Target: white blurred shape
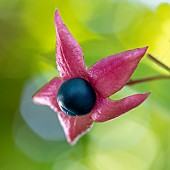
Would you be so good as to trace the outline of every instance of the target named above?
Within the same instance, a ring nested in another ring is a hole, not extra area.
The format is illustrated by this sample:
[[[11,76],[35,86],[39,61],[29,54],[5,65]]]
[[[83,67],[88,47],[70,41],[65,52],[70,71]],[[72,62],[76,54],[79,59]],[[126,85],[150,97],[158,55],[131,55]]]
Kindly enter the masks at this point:
[[[45,106],[43,106],[37,105],[32,102],[32,95],[41,87],[37,87],[36,83],[38,86],[42,86],[46,83],[48,82],[47,78],[40,76],[41,77],[37,77],[28,82],[24,88],[23,93],[22,99],[20,107],[20,111],[22,116],[29,127],[38,135],[42,138],[46,140],[53,140],[58,141],[65,140],[65,136],[62,128],[58,119],[57,114],[49,108]]]
[[[170,0],[137,0],[137,1],[142,3],[151,8],[152,9],[156,9],[160,4],[165,3],[170,3]],[[128,1],[135,2],[136,2],[136,0],[130,0]]]

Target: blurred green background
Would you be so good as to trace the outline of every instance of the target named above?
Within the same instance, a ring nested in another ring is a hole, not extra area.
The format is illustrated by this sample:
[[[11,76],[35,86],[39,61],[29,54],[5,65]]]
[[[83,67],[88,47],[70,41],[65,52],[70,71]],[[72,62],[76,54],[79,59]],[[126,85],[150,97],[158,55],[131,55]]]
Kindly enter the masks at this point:
[[[54,76],[58,74],[55,63],[55,44],[54,13],[56,8],[58,8],[65,23],[68,27],[83,49],[86,63],[89,66],[93,64],[98,60],[109,55],[126,50],[149,45],[148,52],[170,67],[170,0],[106,0],[53,0],[49,1],[43,0],[0,0],[0,109],[0,170],[93,170],[170,170],[170,80],[162,80],[145,83],[123,88],[122,91],[111,97],[114,99],[121,98],[136,93],[148,91],[152,92],[148,100],[144,102],[141,106],[121,117],[105,123],[95,123],[91,131],[81,138],[77,145],[71,146],[67,143],[62,129],[54,112],[48,108],[43,106],[37,106],[32,103],[31,97],[35,91]],[[145,57],[135,72],[132,78],[139,78],[161,74],[169,74]]]

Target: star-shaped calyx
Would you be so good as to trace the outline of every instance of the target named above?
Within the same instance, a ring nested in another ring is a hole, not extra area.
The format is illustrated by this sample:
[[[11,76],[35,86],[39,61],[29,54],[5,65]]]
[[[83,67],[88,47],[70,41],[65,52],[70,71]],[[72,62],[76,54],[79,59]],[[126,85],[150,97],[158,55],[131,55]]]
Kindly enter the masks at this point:
[[[113,119],[138,106],[148,97],[149,93],[141,94],[137,94],[118,100],[110,100],[108,97],[120,90],[124,87],[133,73],[142,57],[143,57],[148,47],[134,49],[110,56],[99,61],[87,69],[84,60],[82,50],[81,48],[67,28],[64,24],[57,9],[55,15],[55,16],[56,39],[57,37],[56,50],[56,63],[61,77],[56,77],[54,78],[40,89],[33,97],[33,101],[38,104],[50,106],[58,115],[58,117],[63,128],[69,143],[75,143],[79,137],[89,130],[93,122],[104,122]]]

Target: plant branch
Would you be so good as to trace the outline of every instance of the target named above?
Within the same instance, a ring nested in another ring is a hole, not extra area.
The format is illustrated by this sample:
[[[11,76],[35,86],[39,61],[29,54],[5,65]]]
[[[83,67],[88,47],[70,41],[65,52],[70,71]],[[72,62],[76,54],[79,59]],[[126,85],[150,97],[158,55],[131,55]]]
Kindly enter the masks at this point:
[[[131,79],[125,84],[129,86],[134,85],[140,83],[142,83],[155,80],[165,79],[169,79],[170,77],[170,75],[160,75],[156,76],[144,78],[133,80]]]
[[[170,68],[158,60],[153,56],[151,54],[147,54],[148,57],[157,64],[169,72],[170,72]]]

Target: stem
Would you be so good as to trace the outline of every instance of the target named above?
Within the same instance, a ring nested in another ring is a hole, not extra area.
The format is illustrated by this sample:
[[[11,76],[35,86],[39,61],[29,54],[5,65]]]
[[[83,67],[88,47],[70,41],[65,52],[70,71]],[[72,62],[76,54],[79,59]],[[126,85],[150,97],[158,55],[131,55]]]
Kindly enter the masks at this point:
[[[156,59],[155,57],[150,54],[147,54],[148,57],[157,64],[169,72],[170,72],[170,68],[161,62]]]
[[[131,79],[125,84],[131,86],[132,85],[145,82],[156,80],[162,79],[166,79],[170,78],[170,75],[160,75],[156,76],[145,78],[138,79],[134,80]]]

